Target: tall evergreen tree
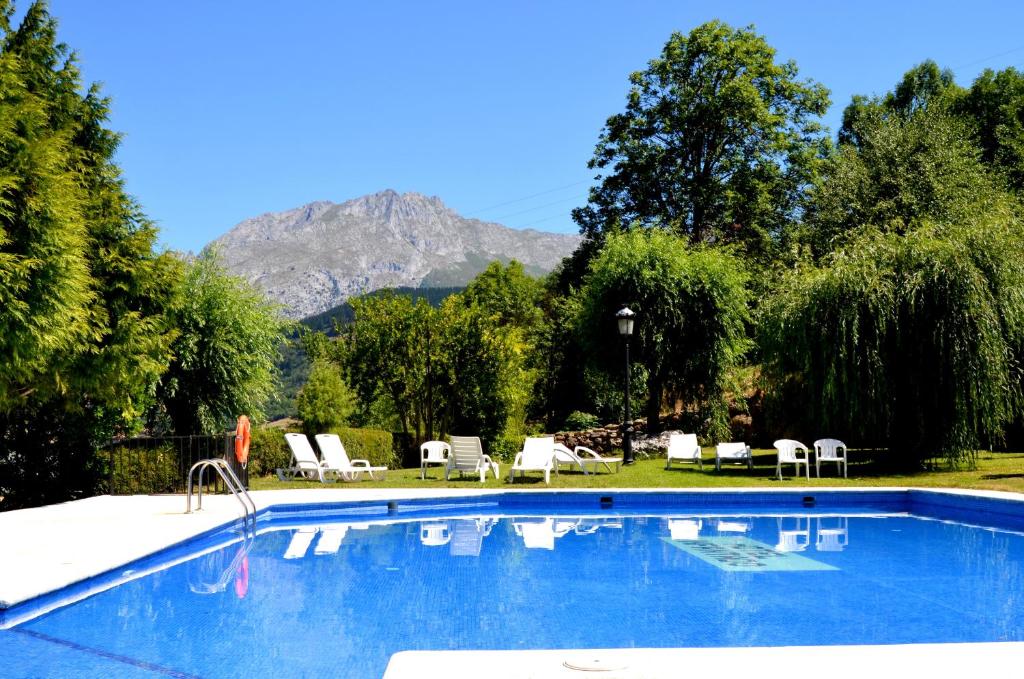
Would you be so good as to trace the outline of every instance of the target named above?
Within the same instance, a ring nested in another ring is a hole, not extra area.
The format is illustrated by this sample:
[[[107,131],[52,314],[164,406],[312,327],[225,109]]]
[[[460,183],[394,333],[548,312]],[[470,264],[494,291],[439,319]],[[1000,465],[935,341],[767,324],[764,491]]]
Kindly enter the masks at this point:
[[[93,449],[114,432],[127,430],[153,398],[157,378],[166,368],[174,335],[164,312],[173,304],[180,266],[175,257],[155,252],[156,229],[125,190],[113,158],[120,137],[106,128],[109,103],[95,86],[84,89],[73,52],[57,40],[57,25],[42,2],[31,3],[18,27],[13,26],[14,3],[0,0],[0,265],[0,491],[6,507],[64,499],[92,492],[100,470],[94,463]]]

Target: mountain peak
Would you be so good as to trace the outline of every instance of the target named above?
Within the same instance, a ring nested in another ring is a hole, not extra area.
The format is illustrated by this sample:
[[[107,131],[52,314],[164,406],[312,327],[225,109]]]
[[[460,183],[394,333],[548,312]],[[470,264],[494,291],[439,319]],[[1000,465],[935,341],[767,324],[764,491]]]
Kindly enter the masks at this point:
[[[546,273],[577,247],[579,236],[513,229],[460,216],[438,197],[387,189],[338,204],[327,201],[315,201],[297,208],[244,220],[214,242],[230,271],[248,279],[285,307],[290,317],[301,318],[334,307],[351,297],[384,287],[416,286],[429,287],[462,286],[494,260],[519,260],[534,276]]]

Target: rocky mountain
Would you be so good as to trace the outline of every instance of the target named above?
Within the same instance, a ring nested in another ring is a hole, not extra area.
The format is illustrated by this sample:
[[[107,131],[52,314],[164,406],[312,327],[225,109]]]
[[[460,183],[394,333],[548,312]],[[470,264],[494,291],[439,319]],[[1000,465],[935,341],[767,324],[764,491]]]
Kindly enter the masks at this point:
[[[457,215],[437,197],[388,190],[338,204],[322,200],[280,213],[269,213],[243,221],[210,244],[219,250],[229,271],[248,279],[285,306],[288,316],[300,319],[338,305],[350,297],[386,287],[435,287],[462,286],[494,260],[519,260],[532,275],[545,274],[578,246],[580,236],[514,229]]]

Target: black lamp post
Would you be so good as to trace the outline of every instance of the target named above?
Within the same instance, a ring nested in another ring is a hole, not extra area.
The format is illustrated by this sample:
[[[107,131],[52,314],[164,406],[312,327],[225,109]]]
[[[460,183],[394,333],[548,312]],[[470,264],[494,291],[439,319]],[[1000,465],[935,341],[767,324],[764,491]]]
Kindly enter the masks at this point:
[[[623,464],[628,465],[635,463],[632,448],[632,420],[630,406],[630,374],[629,343],[633,330],[635,313],[626,306],[616,313],[619,333],[625,338],[625,420],[623,430],[623,451],[624,455]]]

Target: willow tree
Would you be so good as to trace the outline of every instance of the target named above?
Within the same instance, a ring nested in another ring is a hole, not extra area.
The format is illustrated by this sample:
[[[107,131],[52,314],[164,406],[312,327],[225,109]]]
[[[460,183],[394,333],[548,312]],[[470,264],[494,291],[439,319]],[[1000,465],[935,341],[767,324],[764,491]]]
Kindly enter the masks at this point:
[[[710,424],[710,436],[723,436],[727,431],[727,409],[724,396],[730,369],[738,365],[748,345],[745,326],[748,316],[747,274],[741,260],[721,249],[689,246],[687,240],[660,230],[610,234],[582,289],[577,331],[591,362],[609,375],[622,375],[623,345],[616,328],[615,313],[625,304],[637,313],[630,355],[646,375],[646,413],[649,431],[658,431],[660,412],[667,393],[696,408]]]
[[[243,413],[258,420],[263,418],[263,407],[276,383],[276,364],[287,324],[279,314],[279,307],[267,299],[263,293],[243,279],[232,275],[224,268],[215,250],[208,250],[188,264],[179,299],[170,314],[178,333],[172,346],[174,357],[161,379],[158,391],[161,409],[157,415],[166,415],[175,433],[180,435],[218,432]]]
[[[971,461],[975,450],[999,440],[1007,424],[1020,412],[1024,326],[1024,228],[1009,214],[987,215],[967,225],[945,228],[928,223],[905,235],[868,230],[826,258],[822,265],[792,272],[763,310],[761,342],[769,375],[786,395],[790,424],[805,437],[837,436],[859,446],[886,448],[909,466],[940,456],[953,462]]]

